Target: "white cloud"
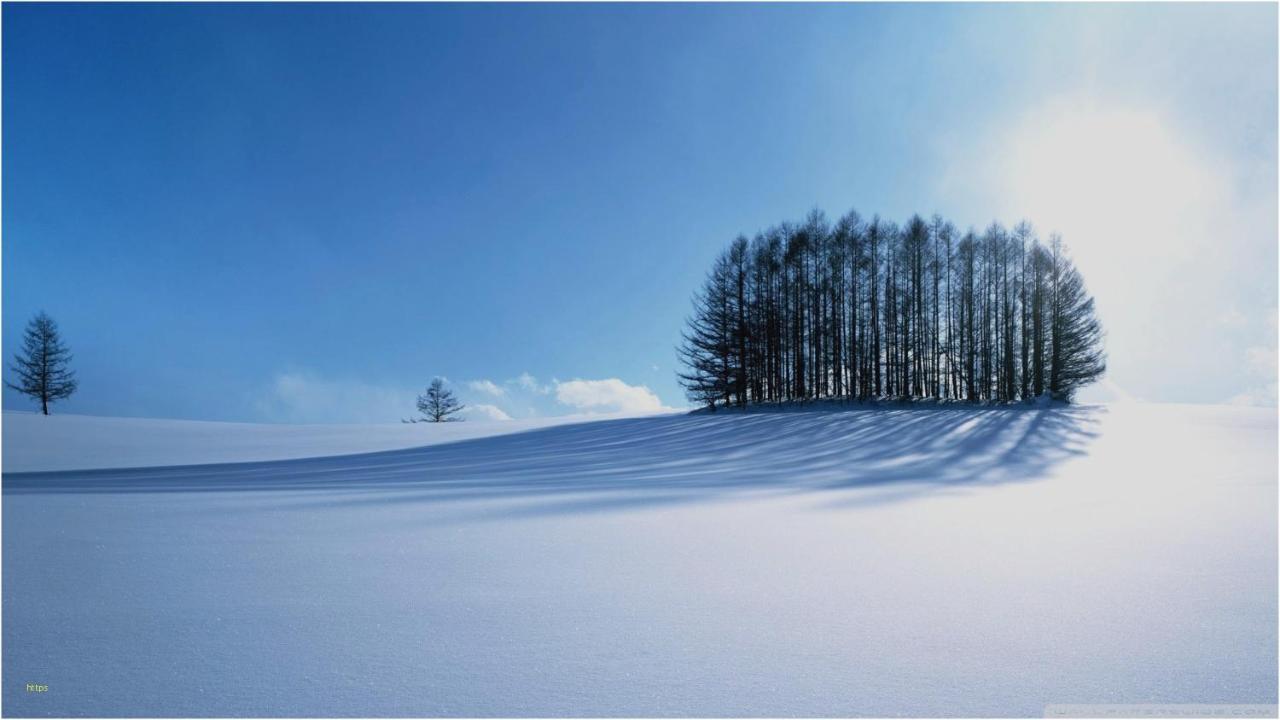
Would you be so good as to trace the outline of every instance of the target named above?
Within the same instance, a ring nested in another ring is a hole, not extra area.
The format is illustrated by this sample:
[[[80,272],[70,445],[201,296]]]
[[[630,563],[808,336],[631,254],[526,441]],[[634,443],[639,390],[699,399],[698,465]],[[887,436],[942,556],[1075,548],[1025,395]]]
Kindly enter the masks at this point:
[[[555,383],[556,398],[560,403],[589,412],[656,412],[666,409],[657,395],[645,386],[632,386],[615,377],[601,380],[588,380],[576,379],[569,381]]]
[[[400,389],[370,384],[360,380],[328,379],[304,370],[278,373],[265,392],[255,400],[256,409],[261,419],[272,422],[310,423],[393,423],[414,413],[415,393],[409,389]]]
[[[548,385],[543,385],[538,382],[536,378],[527,372],[523,372],[518,377],[508,381],[508,384],[514,384],[521,389],[527,391],[545,395],[551,393],[552,387]]]
[[[1250,346],[1245,351],[1244,356],[1245,376],[1249,385],[1245,391],[1235,395],[1227,400],[1228,404],[1275,407],[1280,399],[1278,391],[1277,374],[1280,363],[1280,355],[1277,351],[1276,340],[1276,313],[1273,309],[1270,315],[1265,333],[1254,333],[1256,338],[1269,340],[1271,344]]]
[[[489,395],[495,397],[502,397],[505,393],[504,389],[487,379],[469,381],[468,387],[473,391]]]
[[[312,371],[294,370],[276,374],[268,386],[250,401],[261,420],[269,422],[298,423],[392,423],[416,416],[415,401],[422,387],[371,384],[367,381],[325,377]],[[478,380],[465,384],[471,391],[501,398],[501,405],[488,402],[467,402],[461,417],[473,421],[506,421],[514,417],[553,416],[568,413],[604,414],[671,411],[647,386],[629,384],[617,378],[594,380],[579,379],[563,382],[554,379],[544,385],[527,373],[500,386],[487,380]]]
[[[1249,319],[1239,308],[1233,305],[1226,310],[1219,316],[1218,321],[1224,326],[1234,329],[1238,329],[1247,327]]]
[[[1276,382],[1271,384],[1234,396],[1226,402],[1231,405],[1261,407],[1277,407],[1277,396],[1278,390]]]
[[[461,414],[468,420],[480,420],[501,421],[512,420],[511,416],[495,405],[487,404],[472,404],[465,407]]]
[[[1262,376],[1275,375],[1277,367],[1277,351],[1275,347],[1254,346],[1246,349],[1246,362],[1250,370],[1256,374]]]

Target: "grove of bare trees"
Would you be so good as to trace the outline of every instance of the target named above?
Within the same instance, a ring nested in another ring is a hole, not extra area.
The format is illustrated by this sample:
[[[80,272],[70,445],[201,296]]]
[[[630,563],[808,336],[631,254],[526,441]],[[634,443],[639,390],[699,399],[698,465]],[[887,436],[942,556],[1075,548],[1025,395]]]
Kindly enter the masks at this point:
[[[901,226],[874,217],[866,221],[853,211],[831,223],[816,209],[800,224],[782,223],[749,239],[741,235],[718,257],[698,293],[678,352],[684,366],[679,378],[691,401],[711,407],[825,398],[970,400],[1011,402],[1044,396],[1069,401],[1080,387],[1099,378],[1105,369],[1102,330],[1082,279],[1056,234],[1044,244],[1025,221],[1009,230],[996,223],[982,232],[961,232],[938,215],[928,221],[916,215]]]

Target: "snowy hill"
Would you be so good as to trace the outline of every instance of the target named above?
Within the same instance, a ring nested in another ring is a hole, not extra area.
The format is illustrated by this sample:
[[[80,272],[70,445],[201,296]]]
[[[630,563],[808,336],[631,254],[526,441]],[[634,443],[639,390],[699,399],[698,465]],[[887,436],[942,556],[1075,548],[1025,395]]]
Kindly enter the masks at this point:
[[[1049,703],[1277,703],[1277,422],[1274,410],[1137,404],[1054,409],[932,408],[666,416],[583,423],[374,454],[192,467],[24,474],[4,473],[4,707],[6,715],[722,716],[1041,715]],[[26,693],[24,682],[48,684],[47,693]]]
[[[511,433],[615,416],[573,415],[497,421],[473,420],[464,422],[407,424],[315,425],[263,424],[88,416],[5,411],[3,415],[3,466],[5,472],[20,472],[185,465],[278,460],[363,453],[422,446]]]

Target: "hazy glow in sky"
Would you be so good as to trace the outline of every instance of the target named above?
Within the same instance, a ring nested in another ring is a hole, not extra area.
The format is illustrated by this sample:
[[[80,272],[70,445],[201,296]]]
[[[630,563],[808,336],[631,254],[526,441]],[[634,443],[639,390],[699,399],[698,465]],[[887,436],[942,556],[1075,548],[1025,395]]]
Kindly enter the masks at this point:
[[[413,396],[435,375],[447,376],[479,419],[683,406],[673,351],[690,299],[712,258],[731,239],[819,207],[834,215],[853,209],[898,220],[938,212],[966,227],[1029,220],[1043,236],[1060,231],[1080,266],[1109,334],[1110,373],[1085,399],[1276,403],[1276,8],[1272,5],[567,5],[4,6],[3,338],[7,355],[30,314],[43,307],[59,320],[76,354],[83,388],[63,412],[296,422],[393,421],[412,413]],[[30,407],[6,389],[5,409]]]
[[[1107,380],[1081,396],[1087,400],[1134,399],[1276,405],[1276,256],[1275,73],[1275,29],[1254,13],[1220,12],[1204,7],[1168,12],[1106,7],[1098,12],[1062,12],[1062,47],[1046,39],[1047,55],[1077,56],[1067,79],[993,125],[984,142],[957,155],[961,175],[951,174],[951,188],[962,176],[971,183],[963,196],[970,207],[989,207],[996,217],[1028,217],[1043,233],[1062,232],[1094,295],[1108,333],[1109,369]],[[1063,66],[1042,56],[1030,63],[1029,78],[1055,85],[1047,76]]]
[[[1154,111],[1120,106],[1103,107],[1087,98],[1063,98],[1034,109],[1003,141],[1002,162],[993,165],[992,184],[1008,209],[1002,216],[1021,213],[1043,227],[1063,233],[1093,292],[1108,329],[1110,381],[1090,394],[1097,398],[1161,398],[1182,380],[1207,390],[1194,399],[1275,404],[1274,275],[1269,285],[1257,270],[1275,267],[1274,200],[1254,204],[1233,194],[1231,173],[1215,158],[1203,156]],[[1228,346],[1245,373],[1217,377],[1225,364],[1217,352]],[[1243,348],[1230,341],[1241,323],[1250,328]],[[1262,354],[1271,357],[1265,364],[1252,359]]]

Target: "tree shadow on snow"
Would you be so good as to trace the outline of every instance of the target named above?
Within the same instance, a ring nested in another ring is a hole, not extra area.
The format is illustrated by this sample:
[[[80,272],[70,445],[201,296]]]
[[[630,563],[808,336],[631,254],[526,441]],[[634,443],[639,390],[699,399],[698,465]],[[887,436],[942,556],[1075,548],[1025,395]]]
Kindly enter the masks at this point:
[[[854,407],[850,409],[824,408],[801,412],[723,413],[664,416],[592,422],[406,450],[299,460],[156,468],[4,474],[3,491],[6,495],[61,493],[202,493],[271,491],[286,492],[285,506],[298,508],[508,499],[494,514],[509,516],[603,511],[710,500],[747,491],[787,493],[845,491],[833,496],[839,504],[852,505],[900,501],[938,490],[1037,480],[1059,462],[1087,452],[1103,407],[1020,407],[912,406]]]

